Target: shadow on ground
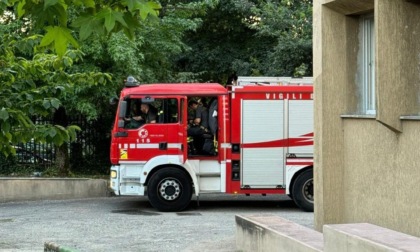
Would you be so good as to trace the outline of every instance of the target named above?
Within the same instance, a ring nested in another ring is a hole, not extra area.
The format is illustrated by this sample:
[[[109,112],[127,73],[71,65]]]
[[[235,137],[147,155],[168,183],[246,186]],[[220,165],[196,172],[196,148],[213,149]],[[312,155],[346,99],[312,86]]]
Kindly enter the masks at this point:
[[[273,199],[273,197],[266,199],[262,196],[249,198],[245,196],[231,197],[226,197],[218,198],[217,196],[199,198],[199,203],[195,197],[193,197],[190,204],[183,212],[194,211],[216,211],[220,210],[227,211],[234,211],[238,212],[243,211],[250,211],[257,210],[261,211],[268,210],[266,211],[279,210],[287,211],[291,210],[294,211],[299,209],[292,200],[287,197]],[[118,209],[111,211],[115,213],[138,215],[158,215],[159,213],[151,206],[146,197],[141,197],[139,198],[126,198],[127,200],[121,202],[117,205]]]

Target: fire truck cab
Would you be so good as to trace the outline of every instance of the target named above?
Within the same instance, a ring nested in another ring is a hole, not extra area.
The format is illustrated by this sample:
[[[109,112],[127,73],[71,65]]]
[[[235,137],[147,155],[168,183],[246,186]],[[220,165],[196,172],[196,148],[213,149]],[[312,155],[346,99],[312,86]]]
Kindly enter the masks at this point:
[[[311,78],[300,79],[265,77],[239,77],[238,85],[225,87],[216,83],[137,84],[134,79],[129,79],[121,93],[117,112],[112,132],[111,153],[111,189],[118,195],[147,196],[152,206],[161,211],[182,211],[188,206],[193,195],[198,196],[206,193],[249,194],[286,194],[292,197],[298,206],[305,211],[313,211],[313,90]],[[203,134],[199,136],[189,136],[190,129],[197,126],[190,123],[196,115],[188,105],[191,100],[195,101],[208,118],[208,126],[202,129]]]

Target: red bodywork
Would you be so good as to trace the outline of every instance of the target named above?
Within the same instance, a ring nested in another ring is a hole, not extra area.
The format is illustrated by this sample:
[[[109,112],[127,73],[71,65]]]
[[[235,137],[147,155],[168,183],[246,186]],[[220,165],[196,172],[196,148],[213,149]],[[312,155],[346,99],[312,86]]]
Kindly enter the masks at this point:
[[[181,113],[187,115],[187,110],[186,101],[188,96],[200,95],[205,96],[217,96],[220,100],[227,96],[228,92],[226,88],[216,83],[184,83],[170,84],[167,83],[163,84],[146,84],[136,87],[126,88],[121,91],[120,100],[129,97],[152,96],[165,98],[169,97],[176,98],[180,101],[185,101]],[[187,128],[187,119],[184,115],[180,123],[170,124],[147,124],[142,127],[144,133],[146,130],[150,138],[149,144],[158,144],[162,142],[183,144],[182,145],[187,147],[187,138],[186,134]],[[120,161],[120,145],[144,143],[136,130],[129,130],[118,127],[118,112],[117,114],[112,132],[111,152],[111,164],[118,164]],[[142,161],[146,162],[155,156],[167,154],[180,154],[178,150],[169,147],[167,150],[162,151],[154,149],[129,149],[128,158],[126,161]],[[126,132],[129,136],[124,138],[116,137],[119,132]],[[182,154],[185,163],[187,153],[187,149],[183,147]],[[118,106],[118,111],[121,109]]]

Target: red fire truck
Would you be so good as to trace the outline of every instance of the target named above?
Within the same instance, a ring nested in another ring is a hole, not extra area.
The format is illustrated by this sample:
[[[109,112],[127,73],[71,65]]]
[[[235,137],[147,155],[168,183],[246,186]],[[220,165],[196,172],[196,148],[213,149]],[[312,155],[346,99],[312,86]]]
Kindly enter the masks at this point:
[[[300,208],[306,211],[313,211],[313,88],[311,78],[294,79],[290,78],[239,77],[237,85],[225,87],[216,83],[138,84],[134,78],[127,78],[126,86],[121,93],[115,122],[112,132],[111,155],[111,189],[118,195],[148,196],[151,205],[160,211],[183,211],[189,204],[194,194],[199,200],[199,195],[210,193],[242,194],[249,195],[288,194]],[[187,133],[190,127],[198,127],[189,124],[189,100],[196,100],[208,115],[209,126],[200,137],[190,137]],[[142,104],[154,109],[155,120],[132,123]]]

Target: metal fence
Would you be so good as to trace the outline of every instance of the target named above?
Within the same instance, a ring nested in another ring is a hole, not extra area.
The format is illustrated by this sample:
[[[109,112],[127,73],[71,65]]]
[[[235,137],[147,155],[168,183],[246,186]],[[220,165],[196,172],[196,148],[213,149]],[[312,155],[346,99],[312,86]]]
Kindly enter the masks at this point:
[[[72,171],[75,171],[85,173],[98,173],[103,174],[109,170],[110,163],[109,159],[110,143],[110,137],[112,126],[112,120],[102,117],[97,120],[89,121],[84,116],[79,116],[73,117],[69,121],[69,125],[78,125],[82,130],[78,132],[76,141],[70,144],[69,152],[70,158],[70,164],[72,167]]]
[[[68,117],[68,125],[78,125],[81,129],[77,134],[77,138],[75,142],[70,143],[68,147],[71,171],[76,173],[93,174],[107,174],[110,165],[109,158],[110,135],[112,120],[105,118],[100,118],[96,120],[88,120],[83,116],[80,115]],[[16,151],[16,155],[13,162],[9,162],[9,165],[18,166],[35,166],[40,170],[44,170],[54,165],[56,158],[56,147],[51,143],[38,143],[31,141],[26,143],[22,143],[15,146]],[[35,124],[53,124],[52,119],[34,119]],[[0,167],[0,169],[7,170],[8,167]],[[3,162],[3,166],[7,166],[8,162]]]

